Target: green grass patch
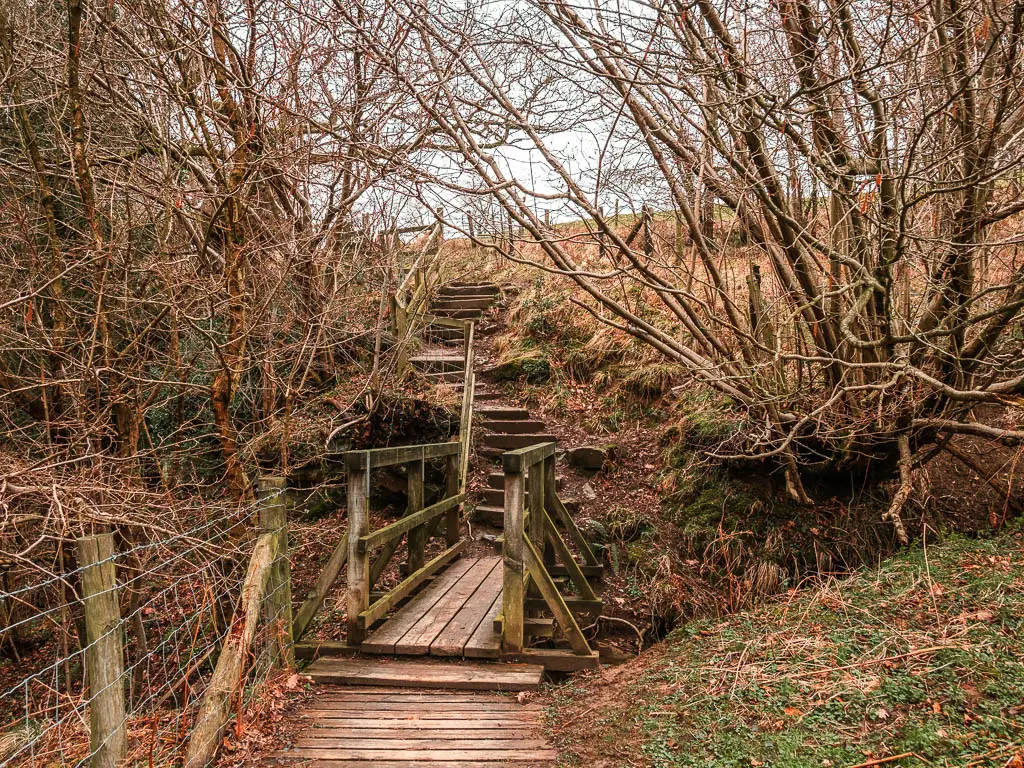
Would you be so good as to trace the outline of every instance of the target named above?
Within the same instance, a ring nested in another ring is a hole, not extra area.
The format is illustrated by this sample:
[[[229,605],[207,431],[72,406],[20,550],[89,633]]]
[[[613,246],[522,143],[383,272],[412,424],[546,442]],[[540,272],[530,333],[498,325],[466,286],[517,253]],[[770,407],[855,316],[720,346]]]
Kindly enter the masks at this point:
[[[601,764],[599,758],[641,754],[647,766],[845,768],[881,760],[884,766],[1016,766],[1024,735],[1024,562],[1019,534],[986,540],[951,538],[940,545],[903,551],[880,567],[785,596],[724,621],[694,621],[673,633],[658,652],[639,658],[605,687],[596,681],[582,693],[567,696],[559,715],[569,725],[560,731],[571,764]]]

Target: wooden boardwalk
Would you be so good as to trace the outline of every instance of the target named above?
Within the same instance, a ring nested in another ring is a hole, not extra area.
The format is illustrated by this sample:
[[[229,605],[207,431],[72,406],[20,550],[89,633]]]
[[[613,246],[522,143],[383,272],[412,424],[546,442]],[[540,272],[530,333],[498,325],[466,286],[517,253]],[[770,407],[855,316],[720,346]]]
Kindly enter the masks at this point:
[[[538,705],[520,703],[513,697],[504,694],[350,687],[326,690],[305,709],[311,724],[287,747],[271,755],[269,762],[280,765],[350,768],[496,768],[539,768],[553,764],[557,753],[549,747],[540,730],[544,710]]]
[[[456,561],[436,577],[433,582],[412,599],[366,639],[360,646],[364,653],[416,656],[428,655],[444,657],[495,658],[500,657],[500,638],[494,627],[494,620],[501,610],[502,580],[503,571],[500,556],[466,557]]]

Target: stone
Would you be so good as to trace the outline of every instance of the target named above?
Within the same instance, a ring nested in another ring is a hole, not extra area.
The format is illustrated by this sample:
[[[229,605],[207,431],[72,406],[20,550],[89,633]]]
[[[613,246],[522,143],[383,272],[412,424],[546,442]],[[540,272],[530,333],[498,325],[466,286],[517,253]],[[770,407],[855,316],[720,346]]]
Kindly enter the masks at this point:
[[[579,446],[568,451],[568,458],[570,465],[588,471],[600,471],[603,467],[608,455],[604,449],[592,446]]]
[[[598,496],[596,492],[592,486],[588,483],[584,483],[581,488],[581,492],[584,497],[589,500],[596,500]]]

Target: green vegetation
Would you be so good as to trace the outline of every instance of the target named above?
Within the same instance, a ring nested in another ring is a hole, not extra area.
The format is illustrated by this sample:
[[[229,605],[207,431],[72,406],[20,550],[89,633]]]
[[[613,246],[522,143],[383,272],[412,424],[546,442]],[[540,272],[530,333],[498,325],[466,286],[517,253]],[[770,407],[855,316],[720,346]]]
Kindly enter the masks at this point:
[[[877,764],[889,766],[1018,766],[1024,729],[1024,562],[1019,533],[982,541],[953,537],[938,545],[904,551],[875,570],[866,570],[844,581],[832,580],[723,621],[692,621],[670,636],[661,655],[642,657],[616,675],[608,690],[595,681],[581,692],[564,693],[555,725],[574,764],[594,764],[597,757],[640,755],[650,766],[768,766],[791,768]]]

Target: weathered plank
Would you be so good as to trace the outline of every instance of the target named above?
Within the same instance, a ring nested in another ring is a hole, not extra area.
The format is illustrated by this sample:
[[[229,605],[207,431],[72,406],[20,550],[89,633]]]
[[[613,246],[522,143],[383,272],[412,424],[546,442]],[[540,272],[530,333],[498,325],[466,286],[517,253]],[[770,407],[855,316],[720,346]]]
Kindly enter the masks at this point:
[[[393,654],[395,645],[406,633],[458,580],[476,561],[474,558],[465,558],[455,562],[439,575],[437,579],[411,600],[380,628],[374,632],[361,644],[363,652]]]
[[[432,642],[446,627],[468,600],[477,590],[498,563],[498,558],[481,558],[417,621],[395,645],[395,653],[406,655],[426,655],[429,651]]]
[[[498,658],[501,654],[501,635],[494,630],[493,622],[502,610],[502,593],[500,589],[490,608],[464,647],[463,655],[468,658]]]
[[[450,765],[453,761],[464,760],[489,761],[497,765],[501,765],[510,760],[523,762],[534,761],[553,761],[557,756],[557,751],[549,749],[463,749],[458,747],[447,749],[442,748],[426,749],[402,749],[403,759],[429,763]],[[369,761],[387,759],[396,755],[396,748],[393,746],[379,749],[351,749],[340,747],[336,749],[323,749],[305,748],[288,750],[287,756],[293,758],[321,760],[365,760]]]
[[[503,570],[500,564],[500,558],[493,559],[493,568],[476,590],[464,603],[442,632],[434,639],[430,646],[430,654],[436,656],[463,656],[465,648],[494,604],[495,597],[501,592]]]
[[[323,658],[308,666],[306,673],[316,682],[362,685],[406,685],[412,687],[469,690],[531,690],[539,688],[544,668],[536,665],[478,664],[469,663],[449,664],[392,660],[369,660],[331,659]]]

